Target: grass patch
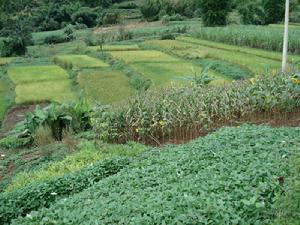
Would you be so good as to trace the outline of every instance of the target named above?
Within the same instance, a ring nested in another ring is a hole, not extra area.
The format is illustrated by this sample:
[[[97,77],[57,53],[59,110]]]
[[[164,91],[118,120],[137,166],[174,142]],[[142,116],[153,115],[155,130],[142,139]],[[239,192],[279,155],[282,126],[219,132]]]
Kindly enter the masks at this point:
[[[6,65],[12,62],[15,58],[11,57],[0,57],[0,66]]]
[[[35,45],[44,44],[44,41],[47,37],[52,36],[59,36],[64,34],[64,29],[60,29],[60,30],[49,31],[37,32],[32,33],[33,41]]]
[[[17,85],[16,90],[16,103],[18,104],[27,103],[31,103],[47,101],[53,101],[57,102],[62,103],[70,101],[76,101],[78,96],[71,90],[73,89],[72,85],[71,80],[58,80],[56,81],[49,81],[29,83],[21,84]]]
[[[98,59],[90,57],[86,55],[59,55],[54,58],[55,63],[62,65],[68,64],[72,65],[73,68],[97,68],[108,67],[109,65],[102,61]]]
[[[104,51],[126,51],[135,50],[139,50],[139,46],[137,44],[133,44],[131,45],[104,45],[102,49]],[[94,51],[101,51],[101,47],[99,46],[89,46],[88,48],[87,46],[87,51],[93,52]]]
[[[0,68],[0,124],[1,124],[6,112],[10,106],[11,107],[13,105],[14,101],[13,85],[12,83],[7,76],[4,69],[2,68]]]
[[[45,81],[49,81],[64,80],[69,78],[69,76],[66,71],[59,67],[59,66],[52,65],[50,66],[19,66],[11,67],[8,69],[8,73],[11,79],[16,85],[20,84],[38,82]]]
[[[128,97],[132,95],[134,92],[129,83],[129,80],[127,76],[120,72],[116,71],[106,70],[108,71],[83,71],[79,73],[78,78],[78,82],[80,86],[84,91],[85,95],[88,99],[90,103],[94,104],[98,102],[106,104],[123,100]]]
[[[279,176],[289,176],[290,165],[285,158],[298,152],[299,138],[299,128],[285,128],[275,129],[264,126],[253,126],[245,125],[238,128],[225,128],[191,143],[175,147],[171,146],[165,148],[161,151],[154,151],[134,160],[135,161],[115,175],[102,180],[86,190],[55,203],[48,208],[42,208],[26,217],[15,220],[12,224],[37,225],[46,220],[59,224],[69,221],[73,224],[90,224],[94,223],[109,224],[213,224],[217,225],[230,224],[269,224],[274,218],[274,203],[277,194],[283,191],[278,181]]]

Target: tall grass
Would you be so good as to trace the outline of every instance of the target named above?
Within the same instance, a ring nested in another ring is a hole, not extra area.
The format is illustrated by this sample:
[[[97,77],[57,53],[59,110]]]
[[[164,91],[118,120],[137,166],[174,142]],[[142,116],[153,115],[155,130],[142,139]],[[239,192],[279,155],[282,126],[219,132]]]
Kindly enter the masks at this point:
[[[231,26],[227,27],[208,27],[204,28],[202,27],[195,32],[194,36],[207,40],[211,40],[240,46],[246,46],[250,47],[276,51],[281,51],[283,44],[283,30],[278,28],[271,27],[257,26]],[[289,51],[293,53],[300,53],[300,41],[299,43],[300,30],[296,29],[290,29],[289,42]]]

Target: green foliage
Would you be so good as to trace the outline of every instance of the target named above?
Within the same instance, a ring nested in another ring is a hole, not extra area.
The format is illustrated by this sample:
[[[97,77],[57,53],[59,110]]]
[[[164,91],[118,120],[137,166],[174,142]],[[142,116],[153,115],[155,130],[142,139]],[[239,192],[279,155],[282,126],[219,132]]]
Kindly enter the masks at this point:
[[[260,2],[262,1],[258,0],[254,1],[253,0],[249,0],[244,3],[239,5],[238,8],[239,13],[242,15],[242,20],[244,24],[250,24],[261,25],[265,24],[265,13],[264,8]]]
[[[282,21],[284,17],[285,9],[285,0],[262,0],[265,13],[265,23],[268,24],[276,23]]]
[[[69,26],[65,28],[64,27],[63,34],[59,35],[61,34],[56,35],[48,36],[44,39],[44,43],[47,44],[56,44],[66,42],[73,41],[75,38],[74,34],[74,30],[73,30],[72,26]]]
[[[32,43],[32,34],[31,36],[32,28],[30,22],[30,21],[24,19],[20,19],[16,18],[18,19],[8,20],[5,25],[5,26],[2,31],[3,34],[2,34],[5,38],[2,45],[0,51],[1,52],[0,56],[3,57],[22,55],[23,55],[27,52],[27,48],[26,47]]]
[[[143,17],[149,21],[158,20],[160,11],[162,6],[162,4],[161,0],[145,0],[143,4],[141,5],[140,9],[143,16]]]
[[[86,7],[85,7],[83,8],[82,8],[72,14],[72,21],[73,23],[84,24],[88,27],[94,27],[97,23],[98,13],[94,10],[90,8]]]
[[[54,61],[55,63],[60,65],[67,69],[72,69],[72,68],[76,69],[85,68],[104,68],[110,66],[101,60],[85,55],[57,55],[54,59]]]
[[[266,75],[261,77],[256,80],[252,80],[253,85],[246,82],[236,82],[229,85],[216,87],[212,86],[203,88],[195,87],[172,88],[167,90],[153,91],[141,94],[116,110],[102,107],[94,111],[92,118],[92,122],[96,133],[98,133],[100,138],[106,141],[110,141],[123,142],[129,140],[149,140],[150,136],[159,139],[166,138],[173,135],[177,129],[198,130],[216,126],[221,121],[228,121],[258,112],[291,111],[299,106],[299,85],[295,80],[296,75],[293,73],[288,75]]]
[[[65,176],[57,178],[41,183],[34,183],[24,188],[10,192],[0,194],[1,205],[0,208],[0,220],[1,224],[8,224],[11,220],[20,216],[24,216],[34,210],[36,210],[42,207],[49,207],[53,202],[83,190],[104,178],[117,173],[130,163],[130,159],[125,157],[116,157],[114,158],[108,158],[86,167],[82,169],[65,175]]]
[[[284,177],[285,187],[285,191],[280,194],[276,202],[277,213],[273,223],[271,224],[278,225],[285,224],[292,225],[296,225],[299,223],[300,219],[300,210],[299,206],[300,192],[300,157],[298,154],[297,156],[290,159],[289,162],[292,166],[291,176],[286,179],[286,177]]]
[[[257,126],[245,125],[237,128],[224,128],[212,134],[191,143],[179,146],[168,146],[162,150],[152,151],[136,159],[126,168],[115,175],[103,180],[80,193],[55,203],[48,208],[43,208],[24,217],[13,221],[14,225],[64,224],[133,224],[212,224],[216,225],[233,224],[268,224],[273,220],[275,211],[274,204],[277,195],[285,189],[278,182],[279,176],[290,177],[290,170],[293,165],[288,164],[288,159],[295,154],[298,154],[299,136],[300,128],[280,128],[275,129],[264,126]]]
[[[203,23],[206,26],[221,26],[226,25],[227,21],[227,17],[230,9],[230,1],[228,0],[201,0],[201,4],[202,14],[201,12]]]
[[[225,27],[205,28],[197,29],[196,36],[202,39],[213,41],[221,42],[233,45],[244,46],[255,48],[259,48],[267,50],[278,51],[282,51],[282,46],[283,34],[282,29],[275,28],[271,27],[259,26],[231,26],[229,27]],[[298,39],[300,32],[298,29],[290,29],[289,42],[289,51],[293,53],[299,53],[300,45]]]

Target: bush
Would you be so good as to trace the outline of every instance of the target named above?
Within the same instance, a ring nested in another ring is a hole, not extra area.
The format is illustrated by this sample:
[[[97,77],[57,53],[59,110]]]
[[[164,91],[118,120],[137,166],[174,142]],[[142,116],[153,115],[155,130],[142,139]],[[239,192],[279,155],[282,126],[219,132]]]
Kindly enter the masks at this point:
[[[202,20],[204,25],[207,26],[221,26],[226,25],[227,21],[227,17],[230,9],[230,1],[228,0],[201,0],[202,16]]]
[[[265,24],[268,24],[277,23],[283,20],[285,11],[285,0],[263,0],[263,4],[265,15]]]
[[[93,10],[93,9],[86,7],[84,7],[77,11],[72,15],[72,21],[75,25],[76,23],[80,24],[84,24],[88,27],[93,27],[97,25],[97,23],[98,13]]]
[[[159,14],[162,6],[161,5],[161,1],[159,0],[145,0],[145,1],[140,8],[141,14],[142,12],[143,17],[149,21],[159,20]]]
[[[176,15],[170,15],[172,16],[166,15],[162,17],[162,22],[166,24],[167,23],[171,21],[181,21],[185,20],[185,17],[184,17],[179,14],[174,14]]]
[[[44,183],[34,183],[22,189],[11,192],[0,194],[0,224],[8,224],[11,220],[21,216],[25,216],[26,214],[43,207],[48,207],[57,200],[79,192],[91,186],[102,179],[117,173],[130,163],[130,159],[122,157],[124,158],[119,158],[105,159],[83,169],[66,175],[62,177],[51,180]]]
[[[161,35],[160,39],[163,40],[175,40],[176,38],[177,37],[173,34],[169,32],[165,32],[162,34]]]
[[[138,75],[130,75],[129,78],[129,82],[132,87],[139,91],[147,91],[150,87],[152,82],[151,81],[151,80],[144,78]]]
[[[102,24],[104,25],[108,25],[117,24],[119,23],[121,18],[120,19],[120,14],[116,12],[109,12],[105,14],[102,20]]]
[[[238,10],[242,17],[242,22],[245,24],[250,24],[261,25],[265,24],[265,12],[263,6],[257,1],[250,1],[245,4],[241,4],[238,8]]]

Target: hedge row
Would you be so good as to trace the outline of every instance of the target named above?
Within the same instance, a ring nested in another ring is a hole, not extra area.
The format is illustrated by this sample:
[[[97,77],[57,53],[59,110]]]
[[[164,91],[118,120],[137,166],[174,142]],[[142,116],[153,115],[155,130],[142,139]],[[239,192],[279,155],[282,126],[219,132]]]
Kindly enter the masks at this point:
[[[113,158],[105,159],[78,171],[66,175],[43,183],[34,183],[22,189],[7,193],[2,193],[0,196],[0,225],[9,224],[11,220],[20,216],[24,216],[29,213],[42,207],[49,207],[51,203],[55,202],[57,200],[82,191],[83,190],[104,178],[117,173],[130,163],[130,159],[125,157],[117,157]]]

